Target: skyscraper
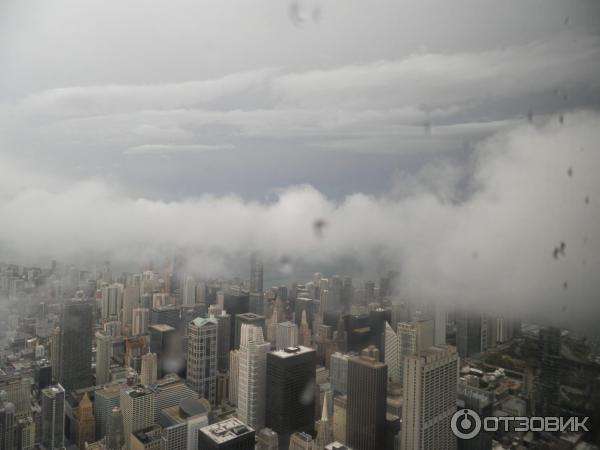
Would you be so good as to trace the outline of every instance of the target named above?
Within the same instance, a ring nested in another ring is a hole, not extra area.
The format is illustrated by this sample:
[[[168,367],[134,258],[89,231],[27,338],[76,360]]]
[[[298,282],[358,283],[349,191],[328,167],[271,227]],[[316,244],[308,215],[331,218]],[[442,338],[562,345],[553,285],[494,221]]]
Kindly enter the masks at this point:
[[[265,424],[266,390],[266,356],[270,349],[270,344],[263,339],[263,329],[258,326],[242,324],[241,331],[239,357],[239,375],[237,399],[237,407],[238,418],[251,427],[258,430],[264,428]]]
[[[150,313],[148,308],[134,308],[132,312],[132,335],[135,336],[146,334],[148,329],[150,318]]]
[[[400,360],[399,341],[397,333],[392,328],[388,322],[386,322],[385,339],[385,362],[388,367],[388,376],[390,380],[397,383],[401,382],[400,373]]]
[[[239,350],[232,350],[229,354],[230,361],[229,366],[229,401],[233,406],[237,406],[238,402],[239,380],[239,362],[240,354]]]
[[[348,381],[346,433],[346,441],[350,447],[356,450],[376,450],[384,448],[387,380],[387,365],[371,357],[362,355],[348,360]]]
[[[314,401],[315,373],[316,354],[314,350],[304,347],[294,347],[267,353],[267,400],[266,425],[279,434],[280,446],[285,448],[289,441],[290,434],[295,431],[313,432],[315,410]]]
[[[107,432],[105,441],[106,449],[109,450],[121,450],[125,441],[123,415],[120,407],[115,406],[112,410],[108,421]]]
[[[156,381],[158,377],[157,374],[157,354],[149,352],[142,356],[141,368],[140,377],[141,384],[148,386]]]
[[[61,313],[60,334],[60,366],[59,381],[67,392],[91,385],[92,377],[91,366],[92,358],[93,306],[90,302],[79,300],[72,300],[63,304]]]
[[[405,322],[398,323],[398,345],[399,355],[398,359],[399,365],[399,382],[403,382],[404,376],[403,374],[404,370],[405,358],[418,352],[425,351],[434,344],[434,324],[433,320],[415,320],[415,321],[404,323]]]
[[[260,293],[262,297],[263,289],[263,263],[261,257],[255,252],[251,254],[250,267],[250,293]]]
[[[485,317],[481,312],[469,310],[457,311],[456,318],[456,340],[457,350],[461,358],[465,358],[487,350],[487,321]]]
[[[252,313],[242,313],[235,316],[235,349],[239,349],[240,345],[241,332],[241,328],[243,324],[247,324],[257,326],[262,329],[263,336],[266,335],[265,317]]]
[[[287,321],[276,324],[276,350],[282,350],[289,347],[294,347],[298,345],[298,326],[292,322]]]
[[[427,351],[406,357],[403,377],[404,393],[404,399],[402,410],[401,449],[406,450],[455,450],[457,446],[457,440],[451,429],[451,418],[456,411],[457,399],[457,388],[459,365],[459,358],[454,346],[431,346]]]
[[[16,448],[18,427],[17,428],[16,409],[13,403],[6,400],[6,392],[2,391],[0,393],[0,449],[5,450],[10,450]]]
[[[103,332],[96,332],[95,336],[96,338],[96,385],[101,385],[107,383],[110,379],[110,366],[112,355],[113,337]]]
[[[182,304],[186,306],[193,306],[196,302],[196,284],[194,278],[190,276],[187,276],[184,281],[183,292],[183,298]]]
[[[124,327],[129,330],[129,334],[131,334],[132,325],[133,321],[133,309],[139,308],[140,302],[140,287],[133,285],[129,285],[124,288],[123,293],[123,307],[121,321]]]
[[[64,433],[65,419],[64,413],[65,403],[65,389],[59,384],[42,390],[41,395],[42,402],[41,421],[42,429],[40,441],[41,446],[46,450],[63,450],[65,447]]]
[[[190,324],[189,331],[187,367],[187,381],[190,386],[203,397],[210,401],[211,405],[216,405],[217,362],[217,320],[213,318],[206,319],[202,318],[196,318]]]
[[[113,408],[118,407],[120,394],[120,387],[117,385],[109,385],[96,391],[94,399],[93,408],[94,415],[96,419],[96,435],[97,439],[101,439],[106,435],[108,428]]]
[[[316,431],[317,433],[315,445],[315,450],[323,450],[326,445],[334,441],[332,424],[329,419],[329,412],[328,407],[327,396],[324,397],[323,407],[320,420],[316,424]]]
[[[76,437],[77,435],[76,444],[80,450],[85,450],[85,444],[95,442],[95,436],[96,432],[95,430],[96,424],[92,409],[93,407],[87,392],[86,392],[79,403],[76,416]]]
[[[535,414],[538,416],[557,416],[560,412],[560,408],[559,404],[560,396],[560,368],[561,334],[560,329],[554,327],[542,328],[539,333],[540,365],[539,374],[535,396]]]
[[[138,386],[130,387],[128,386],[121,389],[120,396],[120,403],[123,419],[123,427],[125,439],[125,445],[128,450],[130,446],[131,433],[138,431],[150,426],[154,423],[156,403],[155,402],[155,394],[150,390],[142,386]]]

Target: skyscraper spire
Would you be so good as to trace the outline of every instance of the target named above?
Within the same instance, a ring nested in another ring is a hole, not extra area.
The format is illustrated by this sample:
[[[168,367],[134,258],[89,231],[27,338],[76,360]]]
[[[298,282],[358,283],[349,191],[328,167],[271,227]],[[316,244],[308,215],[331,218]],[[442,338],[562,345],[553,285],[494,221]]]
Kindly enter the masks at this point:
[[[325,446],[334,441],[333,434],[332,426],[329,421],[328,412],[328,395],[325,395],[324,398],[322,412],[320,420],[316,424],[317,433],[315,450],[323,450]]]

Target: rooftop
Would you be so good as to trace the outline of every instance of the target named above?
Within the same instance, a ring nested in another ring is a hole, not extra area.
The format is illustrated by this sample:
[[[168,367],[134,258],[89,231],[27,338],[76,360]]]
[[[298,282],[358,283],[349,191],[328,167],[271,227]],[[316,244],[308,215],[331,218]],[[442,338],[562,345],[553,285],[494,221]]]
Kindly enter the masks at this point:
[[[288,347],[284,349],[270,352],[272,355],[282,358],[287,358],[292,356],[314,352],[315,350],[311,348],[303,346],[297,346],[293,347]]]
[[[232,417],[230,418],[202,428],[199,430],[215,442],[219,444],[232,440],[238,437],[255,431],[236,418]]]

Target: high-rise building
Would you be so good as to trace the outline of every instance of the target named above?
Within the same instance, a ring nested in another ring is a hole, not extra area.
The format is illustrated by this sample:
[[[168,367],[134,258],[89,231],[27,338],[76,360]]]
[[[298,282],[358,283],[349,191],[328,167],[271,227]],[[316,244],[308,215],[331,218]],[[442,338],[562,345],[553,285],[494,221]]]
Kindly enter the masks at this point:
[[[266,334],[265,317],[252,313],[244,313],[240,314],[237,314],[235,318],[235,349],[239,349],[240,346],[241,330],[242,325],[245,324],[257,326],[262,329],[263,336],[267,335]]]
[[[124,327],[129,330],[129,333],[131,333],[131,328],[133,321],[133,310],[140,307],[140,287],[133,285],[129,285],[124,288],[123,293],[123,306],[121,318],[121,321]]]
[[[262,327],[242,323],[241,330],[239,357],[239,367],[237,413],[238,418],[251,427],[257,430],[264,428],[265,424],[266,392],[266,356],[270,349],[270,344],[264,341]]]
[[[150,351],[156,354],[157,360],[157,372],[159,377],[162,377],[169,373],[182,373],[184,362],[183,348],[180,336],[175,328],[166,324],[153,324],[148,327],[150,338]]]
[[[157,354],[149,352],[142,356],[140,379],[141,384],[148,386],[149,385],[155,383],[158,377],[157,372]]]
[[[41,395],[42,402],[41,421],[41,431],[40,443],[43,449],[48,450],[64,450],[65,446],[64,432],[65,424],[65,390],[59,383],[42,390]]]
[[[115,384],[106,386],[96,391],[94,396],[93,411],[96,421],[96,436],[97,440],[104,438],[107,433],[112,412],[114,408],[119,406],[120,390],[120,386]]]
[[[287,321],[276,324],[276,350],[282,350],[289,347],[294,347],[298,345],[298,326],[292,322]]]
[[[289,450],[313,450],[315,443],[311,435],[305,432],[294,432],[290,437]]]
[[[320,420],[316,424],[316,431],[317,433],[315,445],[315,450],[324,450],[325,446],[330,443],[334,441],[332,424],[329,418],[329,412],[327,400],[327,396],[324,397],[323,407]]]
[[[404,399],[402,410],[401,449],[406,450],[455,450],[457,446],[457,439],[451,429],[451,419],[457,408],[457,387],[459,367],[459,359],[455,347],[449,346],[434,346],[425,351],[406,357],[403,377]]]
[[[301,314],[301,322],[299,330],[299,344],[308,347],[312,346],[312,334],[308,323],[306,314],[306,310],[304,309]]]
[[[198,433],[201,428],[209,425],[209,421],[208,417],[210,410],[210,406],[205,399],[183,399],[179,405],[169,407],[162,410],[158,421],[162,427],[162,450],[177,450],[198,449]]]
[[[314,398],[316,351],[305,347],[289,347],[283,350],[274,351],[267,354],[267,394],[266,425],[279,434],[280,446],[286,447],[289,441],[290,434],[295,431],[313,432],[314,420],[315,413]]]
[[[106,450],[121,450],[125,442],[123,414],[120,407],[113,407],[108,421],[107,432],[105,442]]]
[[[132,433],[130,437],[130,443],[129,450],[161,450],[162,438],[162,430],[161,426],[157,424],[154,424],[145,428]]]
[[[348,381],[346,433],[346,441],[351,448],[358,450],[375,450],[384,448],[387,381],[387,365],[372,357],[362,355],[348,360]]]
[[[113,337],[103,332],[96,332],[95,336],[96,338],[96,385],[101,385],[110,381],[110,368],[112,356],[113,344]]]
[[[191,306],[196,304],[196,283],[193,277],[187,276],[184,281],[183,290],[183,298],[182,304],[186,306]]]
[[[251,254],[250,269],[250,293],[258,293],[262,294],[264,290],[263,287],[263,263],[261,257],[256,252]]]
[[[61,311],[60,330],[60,348],[59,379],[60,383],[67,392],[90,386],[92,379],[92,344],[93,322],[93,306],[90,302],[79,300],[72,300],[64,304]]]
[[[425,319],[427,320],[417,320],[405,323],[398,323],[397,334],[399,355],[398,359],[399,365],[399,382],[403,383],[403,377],[405,358],[419,352],[425,351],[434,344],[434,324],[433,320]]]
[[[202,318],[196,318],[191,322],[189,327],[187,369],[187,382],[192,389],[208,400],[212,405],[216,405],[217,362],[217,320],[213,318],[206,319]]]
[[[333,435],[335,440],[341,442],[346,442],[346,437],[347,433],[346,429],[347,417],[347,397],[345,395],[334,397],[334,402],[333,425]]]
[[[279,442],[277,433],[269,428],[263,428],[256,433],[256,450],[279,450]]]
[[[123,285],[119,283],[113,283],[102,288],[101,293],[101,316],[103,320],[118,320],[121,314],[123,302]]]
[[[229,401],[232,406],[237,406],[238,402],[239,374],[239,362],[240,354],[239,350],[232,350],[229,354],[230,361],[229,366]]]
[[[542,328],[539,333],[540,363],[539,375],[535,395],[535,414],[538,416],[557,416],[560,412],[559,399],[560,401],[560,390],[561,334],[560,329],[554,327]]]
[[[388,376],[390,380],[397,383],[401,382],[400,373],[400,360],[399,341],[397,333],[392,328],[388,322],[386,322],[385,339],[385,362],[388,367]]]
[[[330,367],[329,371],[331,387],[334,393],[337,394],[346,395],[347,391],[348,373],[348,361],[352,356],[356,356],[356,354],[347,354],[336,352],[331,355],[330,362]]]
[[[150,312],[150,324],[165,324],[170,326],[176,329],[180,329],[180,310],[178,306],[169,304],[167,305],[163,305],[157,306],[152,308]]]
[[[489,417],[493,416],[494,392],[478,388],[461,381],[457,386],[457,405],[459,409],[466,408],[473,410],[481,417]],[[462,439],[458,440],[458,450],[488,450],[492,448],[493,432],[482,430],[476,436],[470,439]],[[520,416],[523,414],[516,414]]]
[[[142,335],[147,333],[148,328],[150,320],[150,313],[148,308],[134,308],[132,311],[132,335],[137,336]]]
[[[85,450],[86,443],[90,443],[95,442],[96,430],[95,431],[96,425],[95,418],[93,414],[93,406],[87,392],[86,392],[79,403],[76,414],[74,426],[76,429],[74,434],[76,437],[75,442],[80,450]]]
[[[5,450],[11,450],[16,448],[17,441],[18,425],[16,414],[16,409],[13,403],[7,401],[6,394],[3,390],[0,394],[0,449]]]
[[[198,436],[198,450],[255,450],[255,431],[242,422],[238,419],[233,417],[207,426],[200,429]]]
[[[480,312],[467,309],[456,313],[456,342],[458,354],[462,358],[466,358],[484,351],[487,349],[487,318]]]
[[[217,360],[218,370],[225,373],[229,368],[229,353],[231,349],[231,329],[232,325],[231,320],[231,316],[214,304],[209,309],[209,314],[211,318],[215,318],[217,321]]]
[[[151,426],[154,423],[156,407],[156,401],[154,392],[147,388],[140,385],[138,386],[127,386],[121,389],[120,398],[120,403],[123,419],[123,427],[125,439],[125,448],[130,450],[131,434],[135,432]]]
[[[179,405],[182,400],[187,399],[198,399],[198,393],[185,383],[184,380],[175,374],[170,374],[165,377],[156,381],[157,382],[148,387],[155,395],[156,410],[155,411],[155,421],[158,421],[160,415],[160,411],[166,408]]]

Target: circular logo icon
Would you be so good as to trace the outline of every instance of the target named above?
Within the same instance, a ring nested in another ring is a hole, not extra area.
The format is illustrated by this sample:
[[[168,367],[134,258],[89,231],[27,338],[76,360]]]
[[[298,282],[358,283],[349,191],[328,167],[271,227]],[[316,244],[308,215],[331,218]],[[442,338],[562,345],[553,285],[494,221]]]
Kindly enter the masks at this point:
[[[480,416],[474,411],[470,409],[461,409],[454,414],[451,419],[451,427],[453,432],[456,437],[466,440],[471,439],[478,435],[481,429],[481,425],[482,425]]]

